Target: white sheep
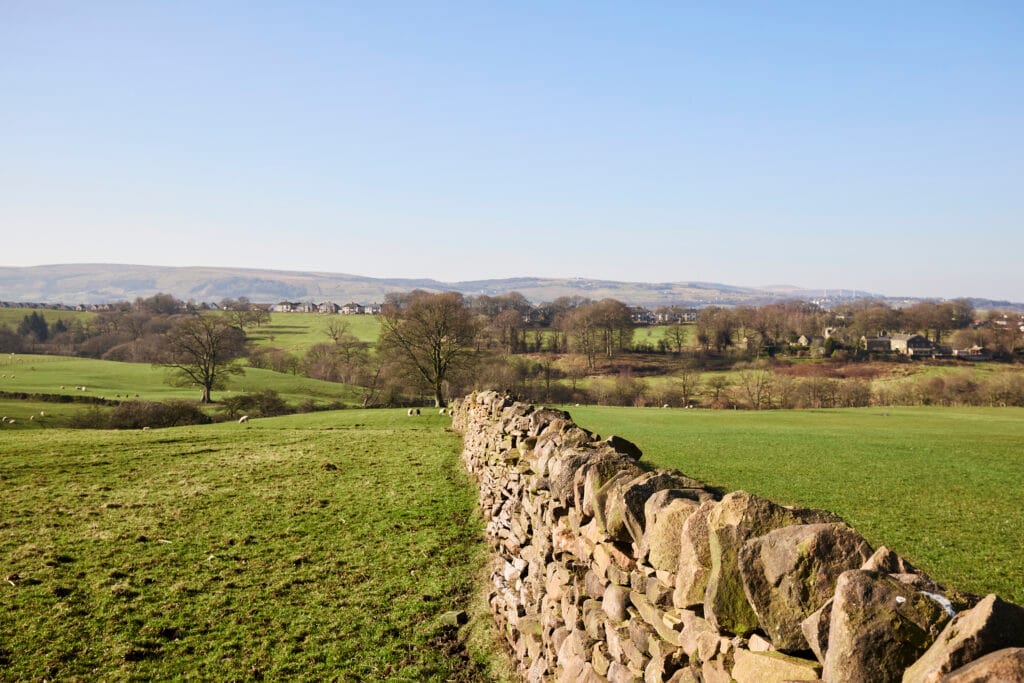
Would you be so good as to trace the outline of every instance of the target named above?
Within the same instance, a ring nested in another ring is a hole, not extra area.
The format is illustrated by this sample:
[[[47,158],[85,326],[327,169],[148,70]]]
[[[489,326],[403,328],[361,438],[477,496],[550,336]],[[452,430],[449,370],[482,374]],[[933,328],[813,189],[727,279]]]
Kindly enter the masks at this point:
[[[407,411],[407,416],[413,416],[414,414],[414,412],[412,408],[409,408]]]
[[[34,415],[30,415],[29,419],[30,421],[34,421],[35,417]]]
[[[244,415],[240,417],[238,421],[240,424],[248,422],[250,418],[249,417],[248,415]]]
[[[440,408],[439,413],[439,415],[446,415],[446,409],[444,408]]]
[[[143,428],[142,426],[142,431],[146,431],[150,430],[150,427],[148,426],[144,426]]]
[[[40,410],[40,417],[45,417],[45,411]]]

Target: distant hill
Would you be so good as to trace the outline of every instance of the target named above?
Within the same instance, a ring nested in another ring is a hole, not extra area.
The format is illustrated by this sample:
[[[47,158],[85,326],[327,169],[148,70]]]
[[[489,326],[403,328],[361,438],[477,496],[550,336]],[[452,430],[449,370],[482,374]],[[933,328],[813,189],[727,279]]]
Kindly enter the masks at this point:
[[[467,295],[497,295],[517,290],[535,304],[562,296],[581,296],[593,299],[611,297],[629,304],[653,308],[664,305],[702,306],[713,305],[756,305],[787,299],[819,300],[828,303],[879,295],[857,290],[830,291],[802,289],[786,285],[755,288],[700,282],[645,283],[575,278],[515,278],[454,282],[444,282],[428,279],[376,278],[336,273],[285,271],[224,267],[171,267],[117,264],[67,264],[26,267],[0,267],[0,301],[77,304],[105,303],[147,297],[157,293],[169,293],[185,301],[212,302],[244,296],[255,302],[272,303],[283,301],[322,301],[371,303],[382,301],[387,293],[421,289],[429,291],[457,291]]]

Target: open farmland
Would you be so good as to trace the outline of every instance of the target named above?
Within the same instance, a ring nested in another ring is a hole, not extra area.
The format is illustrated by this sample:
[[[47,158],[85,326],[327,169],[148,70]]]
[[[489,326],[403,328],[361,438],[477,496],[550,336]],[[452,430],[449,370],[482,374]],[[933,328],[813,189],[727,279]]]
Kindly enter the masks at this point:
[[[43,308],[0,308],[0,326],[6,325],[13,330],[19,326],[25,317],[35,312],[41,314],[50,323],[60,320],[71,322],[77,321],[88,325],[96,316],[94,312],[58,310]]]
[[[603,435],[618,434],[639,444],[649,464],[677,469],[723,490],[748,490],[779,502],[823,508],[840,514],[876,547],[884,544],[900,552],[939,581],[960,589],[980,593],[994,592],[1017,603],[1024,603],[1024,511],[1019,502],[1024,486],[1024,408],[908,408],[795,411],[720,411],[585,407],[573,407],[570,412],[578,423]]]
[[[438,619],[446,611],[465,608],[483,559],[472,489],[458,462],[459,438],[443,429],[449,418],[431,414],[409,419],[402,410],[332,412],[193,428],[124,432],[54,430],[4,433],[0,442],[0,557],[3,581],[0,585],[0,679],[164,680],[174,678],[238,680],[299,678],[309,680],[482,680],[485,670],[478,653],[469,658]]]
[[[380,325],[378,315],[343,315],[308,313],[270,313],[270,322],[255,328],[249,328],[247,333],[251,341],[258,346],[271,346],[295,353],[302,353],[315,344],[331,342],[327,329],[330,324],[343,324],[348,326],[349,332],[361,341],[373,344],[377,341]]]
[[[176,387],[167,383],[167,370],[147,364],[117,362],[78,358],[21,354],[6,354],[0,357],[0,392],[39,395],[103,398],[109,400],[135,400],[199,399],[199,391],[193,387]],[[334,404],[355,405],[360,401],[358,389],[344,384],[325,382],[294,375],[273,372],[269,370],[247,368],[244,374],[229,377],[226,390],[214,390],[214,400],[227,395],[270,390],[277,391],[283,399],[293,404],[311,400],[322,407]],[[49,408],[37,406],[35,402],[0,400],[5,414],[18,418],[43,410],[53,417],[66,416],[82,408],[80,404],[51,403]],[[84,391],[74,388],[84,386]],[[28,426],[19,421],[18,426]]]

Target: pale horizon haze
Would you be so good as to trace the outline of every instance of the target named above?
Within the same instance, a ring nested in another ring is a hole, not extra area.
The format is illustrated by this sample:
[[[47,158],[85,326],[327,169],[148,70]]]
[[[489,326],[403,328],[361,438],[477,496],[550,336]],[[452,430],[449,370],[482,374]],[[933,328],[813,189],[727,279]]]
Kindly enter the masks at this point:
[[[712,3],[226,2],[45,2],[0,0],[0,266],[85,263],[247,267],[456,281],[527,276],[658,282],[706,281],[745,286],[785,284],[808,288],[859,289],[890,296],[975,297],[1024,302],[1024,4],[1017,2]]]

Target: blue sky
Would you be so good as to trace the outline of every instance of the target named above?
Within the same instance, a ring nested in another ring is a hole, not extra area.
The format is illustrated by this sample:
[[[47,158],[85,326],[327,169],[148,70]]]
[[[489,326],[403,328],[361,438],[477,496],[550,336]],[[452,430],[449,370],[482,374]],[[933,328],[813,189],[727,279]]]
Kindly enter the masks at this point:
[[[48,2],[5,0],[0,12],[0,266],[86,262],[240,266],[455,280],[519,276],[543,276],[864,289],[894,296],[975,296],[1024,301],[1024,7],[1020,2],[701,3],[491,2]]]

